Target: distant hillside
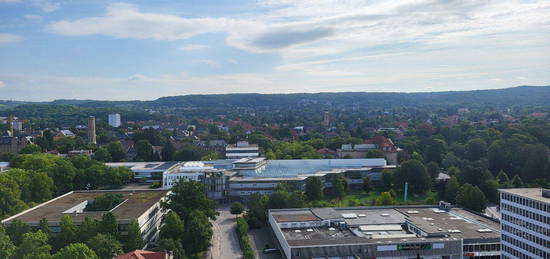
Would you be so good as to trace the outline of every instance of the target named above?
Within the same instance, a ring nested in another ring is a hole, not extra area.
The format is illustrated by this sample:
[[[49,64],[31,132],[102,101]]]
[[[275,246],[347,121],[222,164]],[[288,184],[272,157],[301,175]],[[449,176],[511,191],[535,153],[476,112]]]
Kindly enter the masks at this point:
[[[260,107],[285,109],[298,106],[316,107],[320,108],[350,106],[369,108],[374,107],[385,108],[401,106],[425,106],[456,105],[469,107],[484,106],[507,107],[517,105],[546,106],[550,105],[550,86],[520,86],[511,88],[490,90],[460,91],[409,93],[387,92],[383,93],[371,92],[312,93],[284,94],[226,94],[192,95],[163,97],[153,101],[106,101],[84,100],[57,100],[50,102],[42,102],[39,104],[69,105],[90,108],[118,108],[123,109],[130,108],[134,109],[161,108],[254,108]],[[9,102],[10,106],[18,104],[25,104],[22,102]],[[9,103],[0,101],[0,105]]]
[[[323,105],[328,104],[337,106],[346,105],[362,106],[366,107],[415,106],[446,105],[444,104],[469,106],[488,105],[495,106],[528,105],[543,106],[550,105],[550,86],[521,86],[512,88],[492,90],[460,91],[420,93],[380,93],[358,92],[299,94],[235,94],[213,95],[194,95],[165,97],[149,102],[142,102],[143,105],[161,107],[267,107],[265,106],[287,107],[299,104],[308,105]]]

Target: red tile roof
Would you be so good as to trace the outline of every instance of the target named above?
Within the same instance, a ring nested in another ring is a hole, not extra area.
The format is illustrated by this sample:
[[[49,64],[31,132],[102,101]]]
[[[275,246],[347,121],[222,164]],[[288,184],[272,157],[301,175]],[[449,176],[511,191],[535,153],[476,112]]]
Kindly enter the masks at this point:
[[[116,259],[163,259],[168,258],[167,256],[168,254],[164,252],[156,252],[141,250],[134,250],[136,251],[128,252],[128,253],[117,256]]]

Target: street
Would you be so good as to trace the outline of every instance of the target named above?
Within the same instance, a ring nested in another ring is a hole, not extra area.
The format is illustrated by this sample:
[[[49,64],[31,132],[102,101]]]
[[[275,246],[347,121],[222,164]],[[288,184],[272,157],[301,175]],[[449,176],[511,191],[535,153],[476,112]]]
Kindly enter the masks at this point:
[[[240,248],[238,238],[236,232],[236,223],[235,216],[230,213],[228,204],[222,207],[218,208],[218,212],[221,214],[217,217],[216,221],[212,222],[213,226],[213,234],[211,252],[213,259],[236,259],[243,258],[242,252]]]

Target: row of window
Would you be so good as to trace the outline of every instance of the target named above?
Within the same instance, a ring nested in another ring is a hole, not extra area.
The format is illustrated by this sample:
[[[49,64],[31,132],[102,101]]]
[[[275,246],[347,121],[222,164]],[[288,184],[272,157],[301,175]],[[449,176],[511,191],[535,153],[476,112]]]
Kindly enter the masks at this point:
[[[538,256],[541,258],[548,258],[549,255],[550,257],[550,253],[548,253],[542,250],[532,246],[505,234],[503,234],[502,237],[502,241],[504,241],[513,245],[516,247],[521,248],[521,249],[530,253]],[[505,249],[509,246],[503,243],[503,250],[507,252],[509,252]],[[533,258],[531,257],[525,257],[528,258]]]
[[[510,226],[504,222],[502,224],[502,230],[507,231],[505,232],[511,233],[517,236],[529,241],[537,244],[543,247],[550,247],[550,239],[546,238],[547,239],[541,238],[539,237],[520,230],[511,226]]]
[[[524,210],[524,209],[513,206],[503,203],[502,204],[501,211],[507,211],[538,221],[545,224],[550,224],[550,217],[531,211]]]
[[[537,201],[514,195],[504,192],[502,192],[501,197],[503,200],[507,200],[516,203],[532,208],[534,208],[541,211],[550,212],[550,204],[544,203],[540,201]]]
[[[508,222],[510,223],[518,226],[541,234],[550,236],[550,229],[546,228],[544,228],[538,224],[534,224],[530,222],[520,219],[506,213],[502,213],[501,218],[501,222],[504,223]]]
[[[500,244],[498,243],[493,243],[489,244],[465,244],[463,247],[463,251],[466,252],[474,252],[493,251],[500,251]]]

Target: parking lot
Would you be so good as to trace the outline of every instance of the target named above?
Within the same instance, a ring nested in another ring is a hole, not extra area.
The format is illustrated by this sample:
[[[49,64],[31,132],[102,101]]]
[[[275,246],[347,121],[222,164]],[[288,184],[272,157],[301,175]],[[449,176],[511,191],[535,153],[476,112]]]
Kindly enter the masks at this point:
[[[251,238],[252,244],[256,251],[259,259],[281,259],[283,258],[280,253],[271,253],[267,254],[263,253],[263,251],[267,244],[270,248],[277,248],[274,241],[271,236],[267,227],[259,229],[253,229],[248,232]]]

